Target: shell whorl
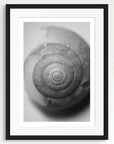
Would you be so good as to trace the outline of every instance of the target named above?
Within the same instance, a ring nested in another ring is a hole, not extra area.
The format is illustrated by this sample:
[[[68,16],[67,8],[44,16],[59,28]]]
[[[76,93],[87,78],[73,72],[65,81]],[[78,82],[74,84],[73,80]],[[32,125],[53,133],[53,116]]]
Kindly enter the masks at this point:
[[[55,98],[60,98],[68,96],[77,89],[82,77],[82,70],[83,72],[81,61],[77,54],[71,49],[68,47],[62,44],[50,43],[49,42],[41,52],[41,57],[37,64],[35,66],[33,73],[33,81],[37,89],[44,95],[48,97]]]
[[[48,27],[41,30],[45,31],[45,33],[43,39],[37,49],[33,50],[26,60],[25,63],[25,71],[24,69],[26,87],[31,99],[36,103],[41,106],[51,109],[63,109],[71,107],[76,104],[78,103],[85,97],[89,94],[90,86],[90,51],[89,47],[85,41],[79,36],[75,33],[67,29],[62,28],[58,27]]]

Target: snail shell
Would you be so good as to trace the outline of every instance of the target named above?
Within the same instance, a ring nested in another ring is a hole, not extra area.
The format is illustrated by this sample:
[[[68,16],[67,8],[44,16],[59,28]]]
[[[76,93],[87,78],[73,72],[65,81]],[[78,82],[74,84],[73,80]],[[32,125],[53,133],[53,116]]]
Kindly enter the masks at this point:
[[[79,36],[75,33],[67,29],[58,27],[46,27],[41,30],[46,32],[45,33],[42,41],[41,44],[39,44],[37,48],[32,51],[25,61],[24,66],[25,82],[26,88],[31,100],[37,104],[38,105],[44,107],[48,109],[57,110],[69,108],[77,104],[82,100],[89,94],[90,88],[90,49],[87,43]]]

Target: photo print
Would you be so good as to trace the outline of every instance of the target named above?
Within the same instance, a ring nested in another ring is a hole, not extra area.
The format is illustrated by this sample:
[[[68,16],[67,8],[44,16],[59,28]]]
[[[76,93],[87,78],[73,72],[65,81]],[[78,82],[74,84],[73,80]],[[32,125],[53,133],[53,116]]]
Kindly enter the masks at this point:
[[[90,22],[24,22],[24,81],[25,85],[24,94],[24,121],[30,121],[28,122],[35,121],[62,121],[73,122],[71,121],[78,122],[86,122],[90,120],[90,45],[89,47],[90,39]]]

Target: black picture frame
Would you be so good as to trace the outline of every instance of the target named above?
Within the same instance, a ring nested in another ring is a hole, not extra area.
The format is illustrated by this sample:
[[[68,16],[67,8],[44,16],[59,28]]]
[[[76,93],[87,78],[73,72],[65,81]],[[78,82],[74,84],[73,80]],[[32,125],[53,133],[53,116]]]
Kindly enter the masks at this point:
[[[83,5],[75,4],[38,4],[40,5],[34,4],[7,4],[6,7],[6,139],[9,140],[107,140],[108,138],[108,4],[81,4]],[[84,136],[80,135],[76,136],[72,135],[67,136],[65,135],[60,136],[62,135],[50,136],[44,135],[40,136],[28,135],[10,135],[10,10],[15,8],[16,9],[22,9],[22,8],[26,9],[30,8],[35,9],[40,9],[42,8],[47,9],[51,8],[50,9],[54,8],[57,9],[78,9],[78,8],[85,9],[103,9],[104,11],[104,134],[102,135],[90,135]]]

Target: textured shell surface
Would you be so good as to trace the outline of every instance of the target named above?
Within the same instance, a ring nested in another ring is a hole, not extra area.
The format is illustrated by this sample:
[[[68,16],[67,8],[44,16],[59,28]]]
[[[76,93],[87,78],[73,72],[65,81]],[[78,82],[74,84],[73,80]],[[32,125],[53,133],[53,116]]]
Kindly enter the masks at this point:
[[[88,45],[80,36],[73,32],[67,29],[60,27],[45,27],[41,29],[43,30],[41,31],[45,31],[45,34],[42,41],[38,46],[37,48],[32,50],[31,52],[25,60],[24,66],[24,70],[25,86],[31,100],[39,106],[52,110],[57,110],[66,109],[71,107],[79,103],[89,94],[90,90],[90,49]]]

